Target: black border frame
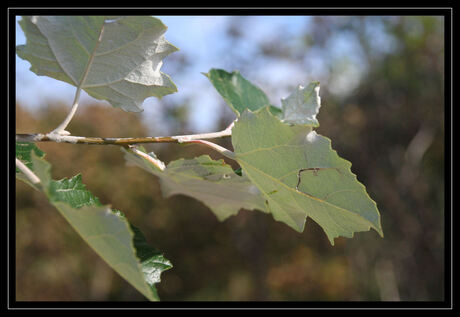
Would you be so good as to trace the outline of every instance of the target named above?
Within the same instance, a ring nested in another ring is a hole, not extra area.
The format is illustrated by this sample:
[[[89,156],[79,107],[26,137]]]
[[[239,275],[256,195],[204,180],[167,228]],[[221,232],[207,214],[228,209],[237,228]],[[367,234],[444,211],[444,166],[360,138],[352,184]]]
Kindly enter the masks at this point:
[[[8,197],[7,201],[8,213],[4,212],[5,235],[7,233],[6,248],[8,261],[7,274],[6,306],[7,310],[46,310],[50,309],[65,310],[76,310],[114,309],[119,310],[151,309],[190,310],[210,309],[263,310],[296,310],[321,309],[325,310],[376,309],[381,310],[394,309],[437,310],[441,309],[448,310],[454,309],[454,236],[453,225],[454,221],[453,202],[453,93],[453,34],[454,24],[452,3],[444,4],[438,0],[437,5],[411,7],[400,2],[396,5],[388,2],[381,6],[369,7],[351,6],[345,7],[340,4],[336,7],[317,6],[303,7],[299,6],[269,7],[208,7],[204,6],[162,7],[134,6],[126,7],[119,6],[110,8],[98,7],[28,6],[9,5],[6,13],[8,47],[7,70],[7,95],[8,160]],[[15,225],[15,213],[9,210],[14,206],[15,187],[14,153],[14,142],[13,137],[15,133],[15,114],[14,110],[16,89],[15,84],[15,43],[15,16],[20,15],[45,14],[50,15],[108,14],[141,15],[149,14],[154,15],[436,15],[445,17],[445,92],[445,128],[449,133],[445,133],[445,182],[446,186],[445,197],[445,238],[445,300],[437,302],[331,302],[236,302],[232,301],[224,302],[201,301],[191,302],[76,302],[18,302],[15,298],[15,260],[14,253],[16,249],[14,237]]]

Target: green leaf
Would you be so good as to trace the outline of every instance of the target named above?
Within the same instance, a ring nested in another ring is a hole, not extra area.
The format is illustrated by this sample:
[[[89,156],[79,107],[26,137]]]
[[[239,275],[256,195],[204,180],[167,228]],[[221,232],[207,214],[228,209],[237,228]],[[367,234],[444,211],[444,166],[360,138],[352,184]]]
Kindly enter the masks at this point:
[[[31,153],[34,152],[38,157],[42,157],[45,155],[44,152],[39,149],[34,143],[28,142],[16,142],[16,157],[20,160],[31,170],[33,166],[31,159]],[[26,177],[22,174],[20,170],[16,167],[16,177],[29,185],[35,189],[40,190],[38,186],[34,184]]]
[[[247,80],[237,71],[229,73],[221,69],[212,69],[207,73],[203,73],[211,82],[219,93],[230,107],[236,114],[238,117],[246,108],[254,111],[270,105],[269,100],[265,93],[259,88]]]
[[[132,225],[130,227],[132,232],[134,233],[133,242],[135,249],[137,258],[140,260],[142,268],[143,276],[145,281],[149,286],[155,300],[159,300],[156,287],[153,285],[160,282],[160,276],[162,272],[172,268],[171,262],[164,257],[159,251],[148,244],[145,237],[139,229]]]
[[[375,203],[367,194],[365,188],[351,171],[351,163],[339,157],[331,147],[330,140],[314,132],[310,126],[284,124],[266,108],[255,112],[245,111],[234,125],[232,132],[232,139],[237,161],[253,183],[258,187],[267,201],[269,210],[275,219],[285,223],[299,232],[303,232],[306,216],[310,217],[323,228],[331,243],[334,244],[334,238],[341,236],[352,237],[354,232],[366,231],[372,228],[382,235],[379,213]],[[296,191],[299,170],[307,168],[315,168],[319,170],[307,170],[301,173],[301,183]]]
[[[39,149],[35,144],[36,143],[26,142],[16,142],[16,157],[22,161],[28,168],[32,168],[31,154],[32,150],[38,157],[42,157],[44,156],[44,152]],[[20,172],[18,168],[16,168],[16,173]]]
[[[143,101],[147,98],[153,96],[160,98],[165,95],[176,92],[177,88],[167,75],[161,72],[162,59],[178,49],[164,39],[163,35],[167,27],[158,19],[146,16],[111,17],[97,16],[24,16],[19,23],[23,30],[27,39],[26,44],[17,46],[17,52],[18,56],[30,62],[32,71],[38,75],[45,75],[81,88],[94,98],[108,101],[113,107],[119,107],[127,111],[141,111]]]
[[[65,178],[59,181],[51,180],[48,187],[48,193],[50,198],[54,202],[61,201],[66,202],[73,208],[79,208],[83,206],[102,206],[97,197],[93,195],[87,190],[81,180],[81,174],[79,174],[70,179]]]
[[[154,283],[160,283],[160,273],[172,267],[171,263],[163,257],[161,253],[146,243],[145,238],[140,231],[129,223],[121,212],[110,207],[102,205],[94,195],[86,189],[81,180],[81,175],[77,175],[69,179],[52,180],[50,172],[51,166],[44,158],[36,156],[33,150],[35,146],[29,145],[30,168],[40,179],[41,187],[52,205],[56,207],[63,216],[96,253],[100,255],[113,269],[150,300],[154,301],[159,300]],[[26,146],[21,148],[24,156]]]
[[[294,92],[286,98],[281,100],[282,102],[282,114],[281,118],[283,122],[294,124],[303,124],[318,127],[319,123],[316,117],[320,107],[320,100],[319,91],[320,87],[319,82],[312,82],[306,87],[299,85]]]
[[[237,214],[241,208],[249,210],[257,209],[265,212],[265,201],[258,190],[244,174],[239,175],[228,165],[222,160],[214,161],[207,154],[193,159],[181,159],[171,162],[163,169],[149,161],[123,149],[126,160],[130,163],[140,167],[159,177],[163,196],[168,197],[178,194],[182,194],[197,199],[201,201],[212,210],[218,219],[222,221],[231,216]],[[150,156],[155,159],[156,158],[152,152]]]

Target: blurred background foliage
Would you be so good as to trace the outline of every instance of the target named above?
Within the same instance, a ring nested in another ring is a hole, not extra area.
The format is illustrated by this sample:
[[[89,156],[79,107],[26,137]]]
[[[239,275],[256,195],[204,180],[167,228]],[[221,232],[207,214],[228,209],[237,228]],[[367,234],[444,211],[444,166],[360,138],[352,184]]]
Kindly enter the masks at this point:
[[[162,275],[162,282],[157,286],[161,300],[283,300],[296,301],[349,300],[366,301],[370,300],[437,301],[444,299],[444,24],[442,17],[313,17],[308,28],[301,28],[288,36],[281,30],[256,41],[250,55],[246,50],[250,29],[257,17],[229,17],[225,26],[226,45],[221,46],[221,56],[228,71],[237,69],[248,79],[262,87],[273,101],[285,96],[298,84],[314,78],[321,81],[322,108],[318,117],[321,125],[317,132],[330,138],[340,156],[352,162],[352,169],[379,207],[385,238],[380,238],[375,231],[358,233],[352,239],[338,238],[333,248],[320,227],[308,218],[304,233],[300,234],[262,212],[245,210],[221,223],[201,202],[184,196],[162,199],[157,178],[135,167],[126,167],[122,153],[118,147],[40,143],[53,167],[52,175],[56,179],[82,173],[84,183],[101,201],[123,211],[131,222],[142,230],[151,244],[162,251],[175,267]],[[81,239],[42,195],[21,182],[16,181],[16,300],[146,300],[105,264]],[[161,102],[161,118],[151,118],[141,114],[126,113],[103,104],[82,105],[69,127],[74,135],[116,137],[196,133],[190,124],[190,99],[176,104],[166,97]],[[48,103],[44,99],[43,106],[35,110],[16,104],[16,132],[21,133],[45,132],[57,127],[70,108],[63,103]],[[147,145],[164,161],[208,153],[214,158],[222,158],[199,145]],[[169,73],[173,79],[194,62],[185,50],[168,56]],[[232,113],[219,100],[217,129],[224,129],[233,119]],[[296,82],[277,75],[277,69],[288,69]],[[230,140],[218,140],[219,144],[231,148]],[[158,128],[149,122],[163,122]]]

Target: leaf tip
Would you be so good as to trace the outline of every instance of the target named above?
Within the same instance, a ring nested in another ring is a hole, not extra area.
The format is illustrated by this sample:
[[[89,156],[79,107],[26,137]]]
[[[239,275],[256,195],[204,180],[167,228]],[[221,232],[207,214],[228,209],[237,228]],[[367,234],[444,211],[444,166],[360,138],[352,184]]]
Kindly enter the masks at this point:
[[[384,238],[384,234],[381,226],[380,223],[379,224],[378,228],[374,228],[377,232],[381,238]]]

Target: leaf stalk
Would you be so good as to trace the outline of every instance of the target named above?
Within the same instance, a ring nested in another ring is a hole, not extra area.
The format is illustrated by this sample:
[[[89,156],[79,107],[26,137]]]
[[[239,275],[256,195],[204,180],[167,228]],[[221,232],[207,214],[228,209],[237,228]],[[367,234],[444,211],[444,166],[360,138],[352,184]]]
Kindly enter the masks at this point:
[[[69,113],[61,124],[56,128],[49,134],[55,134],[59,136],[66,135],[70,135],[70,133],[65,130],[68,125],[73,117],[78,107],[81,91],[89,73],[90,69],[94,59],[95,53],[99,45],[102,40],[102,37],[104,29],[104,24],[101,28],[98,38],[95,44],[86,66],[83,74],[77,87],[72,107]]]
[[[16,165],[19,169],[29,180],[32,184],[37,185],[35,184],[40,184],[41,181],[40,180],[35,173],[34,173],[21,161],[17,158],[16,159]]]

